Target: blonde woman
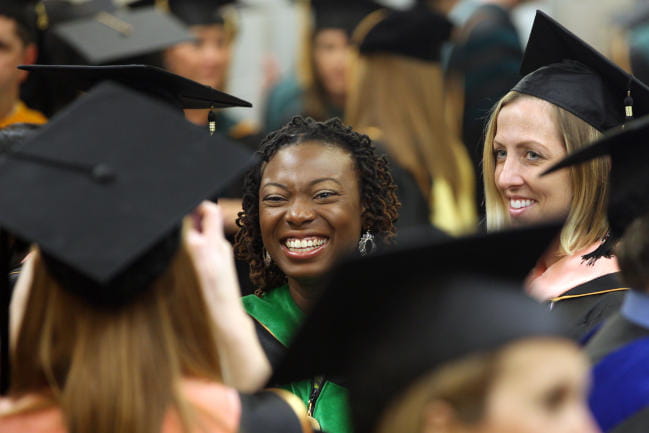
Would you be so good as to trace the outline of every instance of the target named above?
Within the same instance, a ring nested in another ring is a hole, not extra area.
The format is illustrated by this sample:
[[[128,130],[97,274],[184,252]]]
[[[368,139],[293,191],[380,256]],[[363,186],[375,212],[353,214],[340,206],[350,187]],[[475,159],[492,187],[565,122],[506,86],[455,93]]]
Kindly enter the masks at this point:
[[[472,169],[468,155],[458,138],[451,133],[445,118],[442,70],[439,61],[440,46],[448,37],[452,27],[446,19],[422,5],[410,10],[398,12],[377,11],[367,17],[356,30],[354,39],[358,46],[358,57],[354,63],[346,114],[347,122],[356,129],[369,134],[387,153],[393,162],[393,173],[397,181],[402,208],[399,222],[401,226],[430,222],[441,229],[454,234],[472,230],[476,222]]]
[[[619,269],[607,243],[608,226],[605,214],[608,191],[608,160],[599,160],[541,177],[542,173],[569,153],[584,147],[600,136],[602,132],[620,125],[625,121],[625,109],[644,113],[648,89],[612,64],[597,52],[546,15],[538,11],[522,69],[529,73],[495,106],[487,127],[483,158],[487,224],[489,230],[534,223],[545,220],[564,218],[565,224],[553,247],[539,262],[528,277],[528,292],[539,300],[550,301],[555,309],[564,311],[573,323],[573,334],[580,338],[620,306],[624,290],[617,276]],[[635,104],[627,97],[629,92],[634,96]]]

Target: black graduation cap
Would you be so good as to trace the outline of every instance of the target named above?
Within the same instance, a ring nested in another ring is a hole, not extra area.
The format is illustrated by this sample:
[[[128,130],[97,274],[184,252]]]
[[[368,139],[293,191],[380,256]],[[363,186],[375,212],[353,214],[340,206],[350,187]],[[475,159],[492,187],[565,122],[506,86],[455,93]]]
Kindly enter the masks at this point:
[[[171,13],[188,26],[200,25],[223,24],[225,21],[223,14],[224,7],[236,3],[238,0],[140,0],[131,3],[129,7],[136,8],[147,5],[154,5],[159,9]]]
[[[181,23],[171,16],[163,13],[154,8],[144,8],[139,10],[120,9],[113,11],[102,11],[90,17],[78,20],[65,22],[55,27],[54,33],[75,49],[91,64],[104,64],[124,58],[129,58],[161,50],[178,43],[195,39]]]
[[[444,16],[433,11],[427,6],[421,4],[404,11],[392,11],[386,14],[386,17],[373,26],[365,35],[359,43],[359,51],[364,54],[381,53],[388,53],[410,57],[425,61],[439,61],[440,57],[441,46],[449,39],[453,26],[451,22]]]
[[[178,112],[114,83],[103,83],[52,119],[36,137],[6,153],[0,162],[0,225],[9,231],[39,245],[45,253],[82,274],[101,287],[110,287],[110,282],[167,233],[204,198],[211,197],[244,169],[251,160],[249,152],[234,144],[208,135],[203,129],[190,124]],[[104,293],[81,293],[91,299],[110,299],[121,295],[111,289]]]
[[[252,107],[250,103],[226,93],[204,85],[154,66],[146,65],[118,65],[98,66],[76,65],[22,65],[18,68],[34,73],[47,74],[53,81],[68,82],[72,81],[79,90],[86,91],[96,84],[106,80],[112,80],[149,95],[162,100],[178,108],[198,109],[236,107]]]
[[[0,3],[0,15],[8,17],[14,20],[25,30],[29,33],[30,37],[35,39],[36,35],[36,25],[35,0],[3,0]]]
[[[629,225],[637,218],[649,212],[649,145],[649,118],[646,117],[626,124],[623,129],[612,131],[596,142],[569,155],[546,171],[543,175],[599,157],[610,155],[611,159],[611,168],[609,180],[610,186],[607,208],[607,215],[610,229],[609,236],[603,246],[597,249],[597,253],[593,258],[611,255],[615,242],[620,239]]]
[[[600,131],[604,131],[623,124],[627,118],[649,114],[649,88],[641,82],[614,64],[592,47],[543,12],[537,11],[529,41],[524,56],[520,72],[524,77],[512,90],[546,100],[570,112],[588,123]],[[624,112],[631,105],[633,112]]]
[[[548,320],[544,307],[529,299],[518,285],[514,288],[500,279],[521,281],[534,266],[550,242],[560,230],[561,223],[500,232],[433,243],[424,241],[401,247],[385,253],[353,260],[342,264],[335,269],[323,295],[294,339],[284,361],[274,373],[270,383],[281,384],[322,375],[329,377],[344,377],[349,385],[354,432],[367,433],[372,431],[380,414],[395,397],[421,376],[448,361],[477,352],[494,349],[510,341],[534,335],[552,335],[563,332],[557,324]],[[425,231],[420,239],[428,238]]]
[[[350,36],[360,21],[373,11],[383,8],[383,6],[371,0],[311,0],[311,6],[313,13],[315,31],[330,28],[343,30]]]
[[[165,268],[178,246],[178,226],[183,216],[196,207],[202,199],[213,196],[252,162],[249,153],[239,146],[209,135],[202,129],[188,123],[179,112],[110,81],[106,81],[56,116],[31,140],[3,150],[0,161],[0,228],[40,245],[49,268],[67,290],[100,307],[118,307],[140,293]],[[8,288],[2,287],[2,326],[3,357],[2,384],[6,390],[8,372]]]
[[[118,8],[111,0],[92,0],[78,3],[64,0],[43,0],[37,8],[39,28],[47,31],[49,44],[62,45],[72,48],[82,58],[82,62],[96,65],[100,64],[115,63],[122,59],[128,59],[154,53],[181,42],[191,41],[195,38],[178,19],[153,7],[149,7],[132,10],[125,7]]]

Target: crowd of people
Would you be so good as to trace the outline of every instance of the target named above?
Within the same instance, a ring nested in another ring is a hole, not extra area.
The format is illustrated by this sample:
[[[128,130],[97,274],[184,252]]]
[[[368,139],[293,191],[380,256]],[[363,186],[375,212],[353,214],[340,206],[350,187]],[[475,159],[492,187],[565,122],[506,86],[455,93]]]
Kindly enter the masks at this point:
[[[454,0],[420,0],[400,10],[369,0],[299,0],[304,17],[299,67],[269,88],[263,126],[240,121],[227,110],[251,104],[226,90],[234,43],[239,31],[236,0],[137,0],[133,1],[1,0],[0,19],[0,432],[71,433],[245,432],[406,433],[633,433],[646,431],[649,420],[649,154],[649,87],[642,80],[636,33],[610,59],[544,12],[537,12],[524,50],[510,14],[524,0],[485,0],[476,4]],[[618,61],[621,49],[635,62]]]

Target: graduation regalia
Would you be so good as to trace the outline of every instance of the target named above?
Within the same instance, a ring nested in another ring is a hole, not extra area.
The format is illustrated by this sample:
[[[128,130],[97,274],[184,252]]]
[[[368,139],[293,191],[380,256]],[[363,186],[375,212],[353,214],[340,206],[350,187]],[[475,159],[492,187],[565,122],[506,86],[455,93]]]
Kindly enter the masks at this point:
[[[294,336],[304,319],[305,315],[294,302],[289,292],[288,286],[284,285],[269,291],[261,297],[254,295],[248,295],[243,298],[244,307],[248,313],[255,321],[256,329],[263,348],[274,370],[279,366]],[[351,433],[348,409],[349,403],[346,389],[341,380],[321,377],[286,383],[271,383],[270,386],[278,386],[289,391],[299,397],[303,402],[308,411],[308,415],[316,420],[321,429],[329,433]]]
[[[647,365],[649,358],[649,298],[647,294],[631,290],[627,294],[620,312],[612,316],[588,342],[587,351],[593,362],[593,386],[590,398],[590,403],[595,417],[604,432],[627,433],[645,431],[649,422],[649,372]],[[610,253],[614,243],[624,236],[633,234],[627,232],[631,224],[639,217],[645,218],[649,209],[648,193],[649,189],[649,150],[646,145],[649,135],[649,118],[626,123],[624,128],[608,134],[603,138],[590,146],[568,156],[547,172],[574,165],[599,157],[611,156],[610,193],[607,212],[610,228],[610,237],[602,254]]]

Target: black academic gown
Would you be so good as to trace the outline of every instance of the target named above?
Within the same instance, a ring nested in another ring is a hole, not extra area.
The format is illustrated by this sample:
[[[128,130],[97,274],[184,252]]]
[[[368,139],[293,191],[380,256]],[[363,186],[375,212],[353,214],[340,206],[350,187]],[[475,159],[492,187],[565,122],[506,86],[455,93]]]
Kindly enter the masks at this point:
[[[572,337],[580,341],[587,337],[591,331],[608,317],[620,309],[626,290],[619,278],[619,273],[613,273],[599,277],[575,287],[569,290],[560,296],[551,300],[551,307],[554,312],[563,316]]]
[[[649,348],[649,329],[636,325],[617,312],[611,316],[601,328],[587,343],[586,352],[593,364],[593,385],[589,401],[593,413],[603,433],[646,433],[649,429]]]

